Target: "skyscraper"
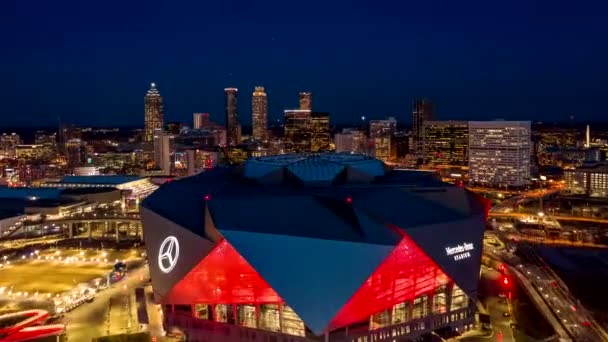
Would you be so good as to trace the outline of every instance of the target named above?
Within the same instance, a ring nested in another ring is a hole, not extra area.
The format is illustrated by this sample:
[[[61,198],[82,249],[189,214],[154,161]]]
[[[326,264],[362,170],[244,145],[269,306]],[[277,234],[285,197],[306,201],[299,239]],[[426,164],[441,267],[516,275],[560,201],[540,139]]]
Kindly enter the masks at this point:
[[[310,140],[311,134],[310,130],[311,120],[311,114],[310,110],[284,110],[284,135],[287,141],[291,142],[293,145],[294,152],[306,152],[310,151]]]
[[[468,161],[469,133],[468,121],[426,121],[423,125],[423,147],[424,151],[423,156],[425,163],[437,165],[457,165],[462,166],[467,165]]]
[[[162,170],[165,175],[171,174],[171,170],[172,162],[171,158],[174,151],[174,136],[168,132],[166,132],[161,129],[154,130],[154,156],[155,164]]]
[[[469,126],[469,178],[472,183],[488,186],[509,186],[520,187],[528,184],[530,180],[531,125],[530,121],[470,121]]]
[[[367,154],[367,137],[363,131],[351,128],[344,128],[341,133],[337,133],[334,138],[336,150],[337,153],[356,153]]]
[[[412,108],[413,118],[412,120],[413,124],[412,130],[413,140],[413,144],[414,152],[417,157],[422,157],[424,148],[423,144],[423,125],[425,121],[430,121],[434,120],[435,114],[434,105],[430,100],[426,99],[416,100],[413,103],[413,110]]]
[[[209,125],[209,113],[194,113],[193,116],[193,129],[201,129]]]
[[[311,112],[311,147],[311,152],[327,151],[330,147],[331,142],[330,131],[330,117],[329,113],[323,112]]]
[[[302,110],[307,110],[312,111],[312,93],[308,92],[300,92],[299,95],[299,109]]]
[[[151,86],[146,95],[144,100],[145,104],[145,120],[144,135],[143,140],[147,142],[152,142],[154,138],[154,130],[163,128],[164,121],[163,106],[163,100],[158,91],[155,83],[151,83]]]
[[[385,120],[369,120],[370,137],[374,146],[374,152],[373,154],[376,158],[386,162],[390,159],[391,151],[391,140],[392,136],[396,131],[397,122],[394,117],[390,117]]]
[[[252,134],[254,140],[263,141],[267,141],[268,113],[268,108],[267,95],[264,90],[264,87],[257,86],[253,92],[252,101]]]
[[[234,146],[240,143],[240,126],[238,118],[237,100],[238,94],[238,88],[224,88],[225,93],[226,105],[225,109],[226,115],[227,145]]]

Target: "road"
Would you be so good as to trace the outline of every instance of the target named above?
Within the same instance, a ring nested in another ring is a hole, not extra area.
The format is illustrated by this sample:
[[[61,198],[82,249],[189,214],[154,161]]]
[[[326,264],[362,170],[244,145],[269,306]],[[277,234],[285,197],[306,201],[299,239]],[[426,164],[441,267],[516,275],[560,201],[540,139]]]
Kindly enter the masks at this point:
[[[485,299],[482,304],[487,309],[492,325],[492,333],[483,335],[477,334],[471,334],[477,336],[468,336],[460,338],[457,340],[468,342],[496,341],[509,342],[517,342],[511,325],[514,316],[508,317],[502,316],[506,312],[512,312],[507,298],[500,298],[499,295],[500,292],[496,286],[500,277],[500,273],[484,266],[482,266],[480,278],[479,291],[483,292]]]
[[[608,219],[593,218],[587,217],[572,216],[560,215],[551,215],[552,218],[558,221],[562,220],[563,221],[574,221],[592,223],[597,223],[608,224]],[[531,213],[508,212],[491,212],[487,215],[491,218],[492,217],[513,218],[520,219],[525,219],[531,216]]]
[[[126,279],[114,284],[108,289],[99,292],[93,302],[83,304],[65,315],[59,322],[62,323],[67,323],[67,333],[69,341],[89,341],[94,337],[104,336],[110,334],[115,334],[141,331],[137,319],[134,294],[134,289],[144,285],[149,278],[147,267],[143,267],[129,273]]]
[[[539,296],[541,296],[554,315],[562,326],[572,338],[577,341],[599,341],[608,340],[608,336],[591,315],[583,308],[557,276],[550,269],[535,252],[530,246],[520,243],[518,248],[524,259],[518,257],[504,249],[493,249],[491,248],[486,251],[491,257],[502,261],[518,270],[532,285]]]

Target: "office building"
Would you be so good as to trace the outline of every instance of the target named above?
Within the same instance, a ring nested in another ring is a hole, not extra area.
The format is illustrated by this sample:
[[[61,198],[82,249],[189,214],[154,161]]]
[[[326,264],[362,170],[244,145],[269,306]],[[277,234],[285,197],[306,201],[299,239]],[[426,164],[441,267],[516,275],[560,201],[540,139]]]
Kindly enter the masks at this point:
[[[35,134],[35,144],[47,144],[56,147],[57,141],[57,133],[53,132],[54,133],[50,133],[43,131],[36,131]]]
[[[165,130],[170,133],[174,135],[179,135],[181,132],[183,127],[182,123],[178,122],[170,122],[166,124]]]
[[[424,125],[423,127],[425,121],[430,121],[434,120],[435,116],[435,109],[433,104],[430,100],[426,99],[413,101],[412,112],[413,115],[412,122],[413,151],[417,157],[423,158],[424,148],[423,144]]]
[[[154,133],[156,129],[162,129],[164,124],[164,116],[163,99],[156,87],[156,83],[151,83],[151,86],[146,95],[144,100],[145,104],[145,123],[143,140],[146,142],[152,142],[154,139]]]
[[[226,118],[227,145],[232,146],[238,145],[240,142],[241,129],[238,117],[238,106],[237,108],[238,88],[224,88],[226,104],[225,108]]]
[[[385,120],[369,120],[369,136],[373,147],[372,156],[385,162],[389,161],[391,153],[391,139],[397,128],[397,122],[394,117],[390,117]]]
[[[402,161],[408,157],[409,153],[409,146],[410,146],[409,142],[411,137],[407,132],[401,131],[402,132],[397,132],[391,136],[390,158],[391,160]]]
[[[3,133],[0,137],[0,157],[5,158],[15,158],[16,152],[15,150],[17,146],[21,144],[21,139],[19,135],[15,133],[9,134]]]
[[[331,143],[330,130],[330,117],[329,113],[323,112],[312,112],[311,115],[311,152],[329,151]]]
[[[593,197],[608,197],[608,163],[588,163],[573,170],[564,170],[564,176],[565,186],[564,191],[569,194],[576,195],[585,195]]]
[[[268,129],[268,102],[267,95],[265,92],[264,87],[259,86],[255,88],[252,97],[252,139],[259,141],[267,141],[268,137],[267,131]]]
[[[334,139],[336,153],[366,154],[367,154],[367,138],[366,133],[362,131],[357,129],[349,128],[344,128],[341,133],[335,134]]]
[[[174,135],[160,129],[156,129],[154,136],[154,158],[156,166],[162,170],[163,174],[170,175],[172,171],[172,158],[174,151],[175,153]]]
[[[425,164],[438,165],[451,165],[464,166],[468,164],[469,128],[468,122],[464,121],[426,121],[423,125],[423,155]]]
[[[204,171],[209,170],[218,165],[219,157],[218,152],[214,151],[209,151],[198,149],[191,149],[186,151],[187,155],[187,173],[189,176],[197,174]]]
[[[193,116],[193,129],[201,129],[207,127],[209,124],[209,113],[194,113]]]
[[[86,142],[80,139],[69,139],[65,144],[65,150],[68,169],[72,170],[76,167],[83,166],[86,160]]]
[[[53,148],[48,144],[22,144],[15,147],[15,157],[19,160],[24,162],[39,161],[49,161],[55,156],[55,152]]]
[[[143,201],[140,209],[154,297],[161,306],[165,329],[179,329],[192,340],[241,342],[254,334],[257,341],[378,341],[415,340],[434,331],[453,330],[464,332],[475,323],[476,302],[487,204],[465,189],[444,184],[430,173],[386,169],[381,161],[366,156],[329,153],[309,156],[293,154],[249,159],[243,167],[222,167],[169,183]]]
[[[296,152],[306,152],[310,151],[311,143],[310,145],[311,131],[311,110],[299,110],[284,110],[284,136],[288,143],[292,144],[292,149]]]
[[[521,187],[529,184],[530,179],[531,139],[531,123],[527,121],[469,121],[469,178],[471,183],[494,187]]]
[[[302,110],[307,110],[312,111],[312,93],[308,92],[300,92],[299,95],[299,109]]]

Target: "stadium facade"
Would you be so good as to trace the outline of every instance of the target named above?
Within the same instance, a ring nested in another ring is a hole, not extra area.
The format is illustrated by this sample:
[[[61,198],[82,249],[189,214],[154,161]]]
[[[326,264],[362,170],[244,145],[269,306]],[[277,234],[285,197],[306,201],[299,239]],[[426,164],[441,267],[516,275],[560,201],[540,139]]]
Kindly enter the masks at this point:
[[[472,327],[487,204],[463,188],[443,183],[428,173],[387,169],[379,160],[360,155],[341,154],[287,155],[251,159],[240,167],[217,168],[198,175],[166,183],[142,203],[141,213],[155,299],[162,304],[165,329],[178,329],[187,335],[189,341],[267,341],[329,340],[334,341],[386,341],[414,339],[430,333],[461,332]]]

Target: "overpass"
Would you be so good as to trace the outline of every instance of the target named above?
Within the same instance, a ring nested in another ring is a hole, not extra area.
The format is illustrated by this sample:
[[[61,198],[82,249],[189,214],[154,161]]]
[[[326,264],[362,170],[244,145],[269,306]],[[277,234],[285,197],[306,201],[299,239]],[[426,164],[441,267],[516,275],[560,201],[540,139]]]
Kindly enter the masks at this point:
[[[90,239],[92,238],[93,230],[98,229],[107,232],[113,230],[116,241],[120,242],[120,231],[125,229],[128,233],[134,231],[137,236],[141,239],[143,238],[143,232],[139,213],[124,213],[120,212],[108,213],[96,213],[90,212],[70,215],[56,219],[49,219],[38,221],[34,221],[26,222],[18,229],[3,237],[4,240],[17,233],[22,229],[37,227],[60,226],[65,229],[67,237],[72,238],[80,231],[84,230]]]

